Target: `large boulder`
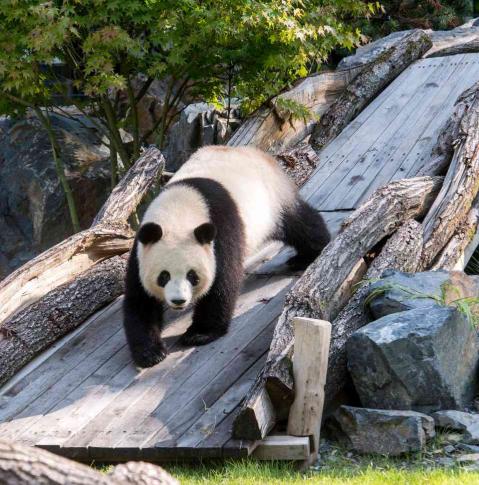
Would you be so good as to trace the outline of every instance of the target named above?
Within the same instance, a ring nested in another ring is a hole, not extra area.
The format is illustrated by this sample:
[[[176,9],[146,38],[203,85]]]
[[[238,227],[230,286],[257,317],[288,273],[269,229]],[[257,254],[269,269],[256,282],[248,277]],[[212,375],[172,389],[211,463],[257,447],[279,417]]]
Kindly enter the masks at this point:
[[[461,409],[473,399],[476,389],[478,354],[479,349],[476,330],[463,314],[451,307],[433,305],[426,308],[419,308],[389,315],[367,325],[353,334],[347,343],[348,366],[362,405],[370,408],[413,410],[428,412],[444,409]]]
[[[369,308],[374,320],[393,313],[409,310],[430,307],[433,303],[448,304],[458,298],[479,296],[479,278],[475,276],[469,276],[459,271],[432,271],[416,273],[408,273],[392,270],[386,270],[382,275],[380,280],[371,285]]]
[[[50,146],[47,135],[34,117],[29,117],[21,120],[1,119],[0,127],[0,279],[39,253],[72,234],[72,228],[64,195],[57,176]],[[52,123],[59,138],[66,170],[66,175],[73,191],[82,228],[88,227],[109,193],[110,181],[108,157],[109,153],[106,147],[101,144],[95,129],[87,119],[78,115],[77,121],[53,114]]]
[[[463,441],[467,444],[475,445],[479,444],[479,415],[470,413],[452,410],[437,411],[432,416],[435,422],[436,427],[443,429],[457,431],[464,433]]]
[[[348,447],[360,453],[367,454],[397,455],[421,450],[425,445],[427,440],[435,436],[434,421],[431,417],[421,413],[410,411],[387,410],[358,408],[347,406],[341,406],[329,420],[328,427],[336,438]]]

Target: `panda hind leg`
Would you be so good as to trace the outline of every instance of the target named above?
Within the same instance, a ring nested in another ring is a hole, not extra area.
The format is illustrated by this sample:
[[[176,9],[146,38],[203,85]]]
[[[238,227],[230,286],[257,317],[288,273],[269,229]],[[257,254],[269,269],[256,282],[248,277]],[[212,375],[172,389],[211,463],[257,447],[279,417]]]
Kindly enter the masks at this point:
[[[287,264],[294,269],[305,269],[308,265],[312,263],[330,241],[330,235],[325,222],[319,212],[303,200],[298,197],[294,205],[288,209],[283,213],[281,227],[282,227],[280,239],[286,244],[296,249],[297,254],[288,260]]]

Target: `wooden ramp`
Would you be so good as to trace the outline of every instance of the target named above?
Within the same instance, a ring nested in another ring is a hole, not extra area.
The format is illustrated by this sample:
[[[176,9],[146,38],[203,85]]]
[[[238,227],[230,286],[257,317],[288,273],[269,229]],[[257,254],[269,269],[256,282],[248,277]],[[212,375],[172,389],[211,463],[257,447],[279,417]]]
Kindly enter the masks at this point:
[[[287,254],[283,253],[250,273],[245,283],[230,333],[221,339],[205,347],[184,349],[177,345],[177,339],[189,324],[189,314],[174,317],[164,333],[170,352],[166,360],[153,368],[138,372],[131,363],[122,329],[120,300],[98,313],[80,328],[39,357],[0,390],[0,437],[47,448],[52,451],[84,461],[117,461],[140,459],[155,461],[201,457],[236,457],[250,455],[256,443],[231,440],[231,426],[240,402],[260,369],[268,349],[275,322],[281,311],[285,294],[298,276],[285,273],[282,263]],[[419,61],[412,65],[363,111],[321,154],[321,164],[302,190],[303,195],[322,211],[333,233],[342,219],[362,202],[375,189],[391,180],[415,175],[427,159],[441,127],[446,120],[458,95],[479,80],[479,54],[469,54]]]

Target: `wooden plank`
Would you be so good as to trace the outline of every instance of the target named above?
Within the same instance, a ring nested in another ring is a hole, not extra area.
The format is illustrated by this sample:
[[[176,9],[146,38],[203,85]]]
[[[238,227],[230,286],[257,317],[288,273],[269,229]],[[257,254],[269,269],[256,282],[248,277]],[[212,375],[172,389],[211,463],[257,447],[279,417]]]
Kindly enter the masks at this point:
[[[156,388],[142,397],[141,401],[126,409],[119,420],[107,426],[102,433],[97,436],[89,443],[89,447],[101,447],[118,445],[133,446],[142,446],[158,432],[162,425],[161,414],[163,408],[167,417],[180,402],[192,395],[192,390],[200,389],[214,378],[219,369],[227,366],[240,352],[245,343],[249,342],[275,318],[279,315],[286,292],[290,286],[291,279],[282,279],[276,285],[275,294],[277,289],[281,288],[279,295],[266,303],[258,302],[251,312],[247,312],[233,322],[231,332],[228,336],[209,345],[207,349],[196,349],[189,358],[184,361],[184,365],[176,368],[174,372],[170,372],[167,381],[164,377]],[[169,390],[173,381],[176,391]],[[188,381],[193,383],[188,386]]]
[[[413,65],[401,74],[397,80],[398,84],[394,89],[390,88],[377,97],[381,102],[379,106],[369,105],[358,117],[356,123],[362,123],[355,132],[351,133],[346,129],[334,140],[320,152],[319,156],[322,161],[321,165],[314,173],[302,189],[301,193],[319,210],[334,210],[338,208],[324,205],[322,203],[334,189],[337,184],[360,159],[363,154],[384,131],[390,122],[398,115],[413,93],[415,89],[440,68],[441,61],[436,60],[434,63],[421,61]],[[323,161],[325,151],[333,154]],[[350,209],[355,206],[343,207],[343,209]]]
[[[284,435],[272,435],[259,442],[252,455],[255,458],[261,460],[307,460],[311,455],[309,437],[303,437]]]
[[[408,134],[399,138],[400,144],[397,150],[393,155],[396,163],[388,165],[363,193],[358,202],[360,205],[376,187],[383,185],[392,180],[415,176],[419,170],[429,158],[432,148],[436,141],[443,124],[450,115],[456,98],[463,90],[463,82],[469,74],[469,61],[459,59],[456,68],[447,80],[439,80],[436,94],[432,98],[423,100],[418,109],[411,118],[412,126],[410,126]]]
[[[455,79],[456,72],[467,67],[458,60],[458,62],[450,62],[435,71],[427,80],[417,87],[405,106],[388,127],[360,159],[360,163],[356,164],[340,184],[341,190],[337,190],[328,198],[327,206],[337,208],[349,206],[357,207],[365,198],[364,193],[367,192],[368,196],[377,188],[387,184],[411,146],[416,141],[418,136],[432,120],[440,104],[453,88],[449,80]]]
[[[356,165],[363,166],[369,149],[377,143],[380,148],[382,140],[391,132],[387,129],[400,118],[402,110],[406,107],[421,86],[428,83],[430,78],[434,78],[441,73],[443,67],[440,59],[428,66],[423,69],[409,68],[413,75],[408,77],[408,82],[402,84],[401,89],[384,91],[380,96],[387,98],[382,109],[376,110],[374,114],[357,134],[353,148],[344,158],[336,158],[331,161],[335,164],[334,171],[330,169],[328,174],[324,174],[321,178],[321,183],[308,200],[316,207],[321,210],[331,210],[356,208],[352,199],[342,206],[338,205],[336,200],[333,204],[330,199],[341,198],[350,191],[347,184],[341,185]],[[345,143],[342,134],[332,143]],[[372,148],[370,155],[377,154],[378,148]]]
[[[94,439],[107,439],[108,435],[121,428],[123,421],[129,417],[133,420],[134,426],[150,412],[156,408],[167,389],[173,385],[179,386],[195,369],[198,364],[216,356],[216,351],[221,351],[223,339],[206,347],[190,348],[175,348],[163,362],[153,368],[143,370],[136,380],[130,383],[118,397],[103,411],[69,438],[63,445],[68,446],[86,446],[90,444],[94,445]],[[271,292],[278,292],[291,282],[282,278],[273,278],[271,279],[258,279],[264,284],[249,291],[249,287],[245,287],[245,293],[241,298],[236,313],[249,313],[252,317],[255,313],[251,310],[264,304],[258,305],[258,301]],[[232,341],[241,329],[234,319],[230,333],[226,338]]]
[[[295,436],[307,436],[312,437],[311,444],[311,453],[317,456],[319,448],[319,438],[324,402],[324,388],[326,381],[331,333],[331,324],[325,321],[308,318],[295,317],[293,320],[295,340],[294,339],[293,371],[295,386],[295,398],[290,409],[287,430],[288,434]]]

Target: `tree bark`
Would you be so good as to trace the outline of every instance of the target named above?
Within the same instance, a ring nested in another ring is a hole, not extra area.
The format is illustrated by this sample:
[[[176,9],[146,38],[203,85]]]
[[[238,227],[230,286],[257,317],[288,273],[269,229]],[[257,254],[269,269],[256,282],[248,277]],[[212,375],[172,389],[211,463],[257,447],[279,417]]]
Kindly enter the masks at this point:
[[[314,128],[311,138],[311,144],[315,150],[319,150],[339,134],[348,123],[383,89],[414,61],[422,56],[433,45],[429,37],[423,30],[414,30],[399,42],[380,54],[378,58],[372,63],[367,65],[361,72],[347,87],[343,93],[331,106],[321,118]]]
[[[479,39],[475,39],[468,42],[447,47],[437,50],[426,56],[424,56],[428,58],[449,56],[459,54],[471,53],[475,53],[479,52]]]
[[[426,216],[423,222],[424,234],[424,245],[421,263],[421,269],[428,269],[433,263],[435,258],[451,238],[457,228],[465,222],[479,188],[479,82],[467,93],[468,103],[460,123],[459,138],[454,144],[454,153],[440,192]]]
[[[87,270],[73,281],[56,288],[45,295],[37,301],[21,310],[3,322],[0,328],[0,385],[6,381],[34,357],[58,339],[77,327],[95,312],[122,294],[124,289],[124,278],[126,267],[126,256],[115,256]]]
[[[0,483],[11,485],[28,485],[32,484],[51,485],[179,485],[178,481],[161,468],[152,464],[140,462],[136,463],[130,462],[123,465],[117,465],[108,474],[103,473],[85,465],[74,462],[41,449],[26,446],[14,443],[10,443],[0,440]]]
[[[164,158],[156,148],[149,148],[128,172],[101,209],[91,228],[74,235],[41,254],[18,269],[0,283],[0,324],[17,311],[33,303],[50,291],[70,281],[91,267],[109,257],[127,252],[130,248],[133,240],[133,233],[125,223],[138,203],[154,182],[164,167]]]
[[[271,153],[276,153],[296,144],[304,139],[310,134],[315,123],[315,117],[319,116],[324,113],[345,88],[352,79],[360,72],[360,68],[355,68],[317,74],[303,79],[292,89],[273,98],[268,104],[261,107],[247,119],[236,131],[227,144],[233,146],[252,145]],[[293,119],[278,107],[278,99],[292,100],[307,107],[314,116],[309,120]]]
[[[291,359],[293,340],[291,321],[295,316],[321,319],[331,321],[335,318],[339,309],[338,290],[361,258],[378,243],[391,234],[407,220],[424,216],[439,190],[442,181],[441,177],[419,177],[394,182],[378,190],[343,223],[343,229],[335,239],[328,244],[322,253],[297,282],[287,297],[285,306],[276,326],[265,366],[244,401],[234,427],[234,436],[243,439],[242,429],[270,430],[274,423],[258,423],[260,417],[255,411],[259,406],[257,400],[266,389],[276,411],[276,419],[283,419],[294,397],[291,370]],[[263,439],[266,433],[257,436],[253,439]],[[406,240],[406,235],[400,235]]]

